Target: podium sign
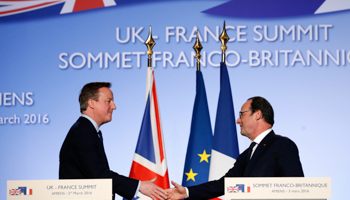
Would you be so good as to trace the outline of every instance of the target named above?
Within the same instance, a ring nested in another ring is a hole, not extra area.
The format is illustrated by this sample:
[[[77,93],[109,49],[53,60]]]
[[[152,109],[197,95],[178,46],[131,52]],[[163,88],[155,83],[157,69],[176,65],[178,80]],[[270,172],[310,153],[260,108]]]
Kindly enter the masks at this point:
[[[12,181],[7,181],[7,200],[58,200],[56,199],[65,200],[104,200],[112,200],[112,179],[65,179],[63,180],[34,180]]]
[[[268,200],[277,199],[318,199],[326,199],[331,198],[331,178],[285,178],[287,177],[279,178],[268,178],[264,177],[262,178],[225,178],[225,199],[233,199],[237,200],[250,199],[270,199]]]

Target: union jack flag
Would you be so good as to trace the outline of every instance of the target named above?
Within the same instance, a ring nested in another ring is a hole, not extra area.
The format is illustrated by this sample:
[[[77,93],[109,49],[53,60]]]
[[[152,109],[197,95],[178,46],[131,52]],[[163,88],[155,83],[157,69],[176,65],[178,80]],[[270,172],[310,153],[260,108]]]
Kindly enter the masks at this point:
[[[238,190],[238,187],[234,186],[233,188],[233,186],[229,186],[228,188],[227,186],[227,192],[229,193],[233,193],[238,192],[239,188]]]
[[[9,194],[12,195],[20,195],[21,193],[21,189],[11,189],[10,191],[9,189]]]
[[[86,10],[98,8],[111,6],[115,6],[116,4],[114,0],[0,0],[0,17],[3,17],[13,15],[30,12],[31,11],[37,11],[55,6],[59,6],[60,10],[59,14],[62,14]]]
[[[137,144],[131,169],[129,177],[144,181],[150,180],[156,177],[158,178],[154,183],[160,187],[164,189],[169,188],[169,182],[167,166],[165,154],[165,150],[162,132],[158,102],[153,68],[148,66],[147,70],[146,91],[146,105]],[[148,198],[140,193],[136,199],[141,199]]]

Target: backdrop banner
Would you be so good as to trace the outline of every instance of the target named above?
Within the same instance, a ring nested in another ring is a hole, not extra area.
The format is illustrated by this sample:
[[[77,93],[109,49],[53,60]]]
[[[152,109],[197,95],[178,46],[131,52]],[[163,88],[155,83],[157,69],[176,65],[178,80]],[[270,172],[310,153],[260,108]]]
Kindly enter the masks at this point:
[[[152,64],[157,84],[157,92],[169,179],[178,183],[182,182],[186,152],[189,138],[194,101],[196,93],[196,63],[194,47],[197,31],[202,47],[201,70],[205,83],[211,127],[215,127],[215,123],[220,89],[220,69],[221,53],[219,37],[225,21],[227,34],[230,38],[227,44],[226,61],[236,118],[242,106],[249,97],[264,96],[273,106],[275,113],[274,133],[291,138],[298,147],[303,170],[306,177],[332,177],[332,200],[347,200],[347,179],[350,175],[344,155],[350,154],[350,145],[343,145],[343,141],[350,140],[348,129],[350,107],[348,103],[350,96],[349,88],[350,82],[350,3],[345,0],[201,0],[93,0],[89,1],[71,0],[0,1],[0,160],[0,191],[7,191],[0,194],[0,199],[5,199],[9,193],[6,189],[6,180],[58,180],[60,148],[70,128],[80,116],[78,97],[81,89],[87,82],[102,81],[111,82],[116,106],[112,121],[99,127],[104,134],[104,146],[111,170],[128,177],[131,168],[145,107],[145,88],[148,58],[145,42],[151,24],[153,38],[156,44],[153,48]],[[240,127],[236,124],[240,154],[249,147],[250,140],[240,134]],[[194,181],[198,172],[192,171]]]

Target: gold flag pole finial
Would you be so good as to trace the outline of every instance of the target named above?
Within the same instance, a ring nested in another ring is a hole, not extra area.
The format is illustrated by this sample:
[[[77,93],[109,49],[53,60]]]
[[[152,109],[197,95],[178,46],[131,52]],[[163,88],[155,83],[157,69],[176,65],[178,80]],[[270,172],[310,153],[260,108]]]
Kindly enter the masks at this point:
[[[152,59],[151,57],[153,53],[152,49],[155,44],[156,44],[152,37],[151,31],[151,27],[150,25],[149,34],[149,35],[146,41],[145,42],[146,45],[148,49],[147,51],[148,59],[148,67],[151,67],[152,65]]]
[[[224,25],[223,30],[219,38],[220,42],[221,40],[222,46],[221,44],[222,56],[222,62],[225,63],[225,59],[226,57],[225,52],[227,49],[226,43],[228,42],[230,38],[228,36],[226,32],[225,24],[225,20],[224,22]]]
[[[193,47],[193,48],[196,52],[195,58],[197,59],[197,71],[200,71],[200,61],[201,57],[200,53],[203,47],[200,42],[199,40],[198,33],[198,29],[197,31],[197,37],[196,42]]]

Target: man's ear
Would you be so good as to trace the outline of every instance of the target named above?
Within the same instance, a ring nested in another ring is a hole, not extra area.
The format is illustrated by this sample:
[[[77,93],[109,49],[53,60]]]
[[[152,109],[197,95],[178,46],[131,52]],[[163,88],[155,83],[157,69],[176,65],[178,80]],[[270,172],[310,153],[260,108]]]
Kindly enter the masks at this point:
[[[255,113],[255,119],[258,120],[262,119],[262,114],[261,110],[257,110]]]
[[[95,107],[95,101],[93,99],[89,99],[88,102],[88,107],[90,107],[92,109],[96,108]]]

